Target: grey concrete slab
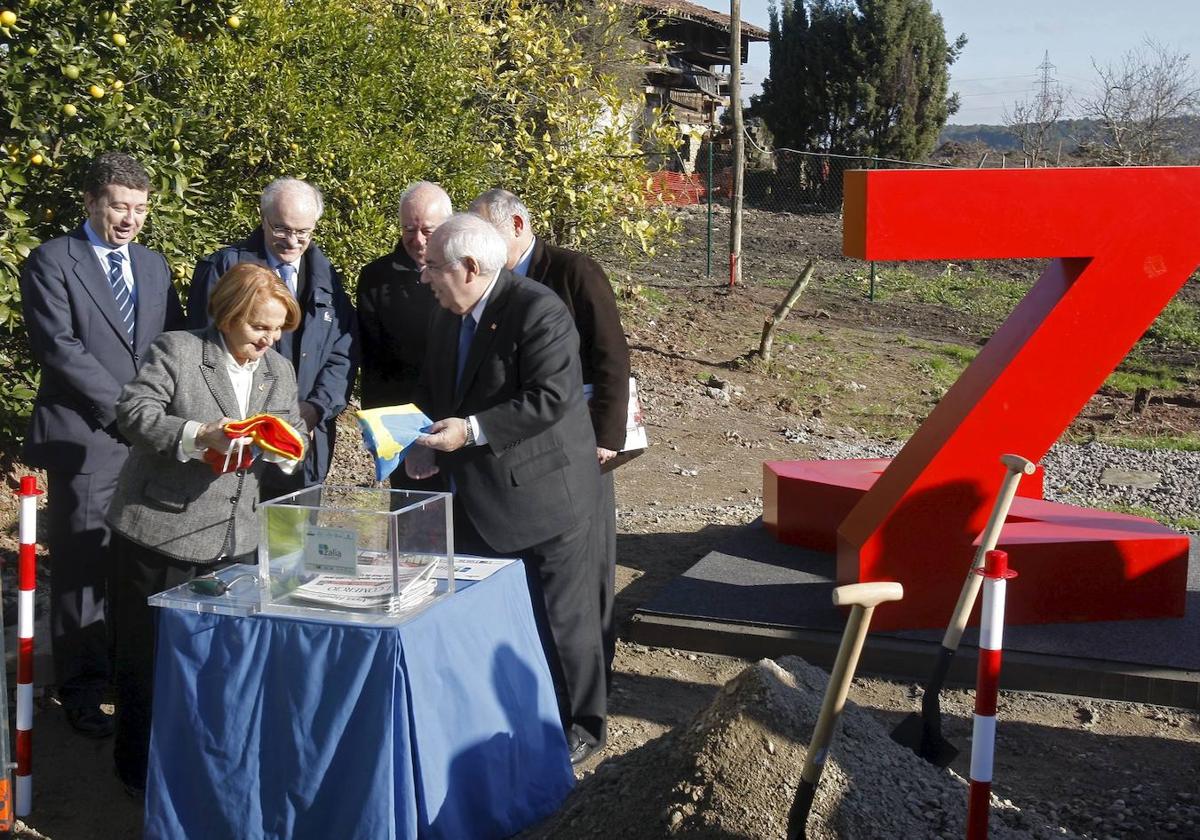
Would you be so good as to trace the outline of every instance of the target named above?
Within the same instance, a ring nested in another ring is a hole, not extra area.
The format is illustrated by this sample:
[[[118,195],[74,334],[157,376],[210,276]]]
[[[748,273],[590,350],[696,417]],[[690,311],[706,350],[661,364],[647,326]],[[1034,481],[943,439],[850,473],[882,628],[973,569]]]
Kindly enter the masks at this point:
[[[756,658],[795,652],[819,664],[832,660],[845,619],[830,603],[836,565],[833,556],[777,543],[757,521],[736,532],[636,611],[625,633],[631,640]],[[1006,626],[1004,687],[1078,694],[1200,708],[1200,560],[1195,539],[1191,549],[1185,617],[1174,619]],[[920,681],[926,677],[942,635],[941,631],[873,632],[861,667]],[[963,638],[964,653],[951,676],[964,684],[971,684],[977,632],[971,628]]]

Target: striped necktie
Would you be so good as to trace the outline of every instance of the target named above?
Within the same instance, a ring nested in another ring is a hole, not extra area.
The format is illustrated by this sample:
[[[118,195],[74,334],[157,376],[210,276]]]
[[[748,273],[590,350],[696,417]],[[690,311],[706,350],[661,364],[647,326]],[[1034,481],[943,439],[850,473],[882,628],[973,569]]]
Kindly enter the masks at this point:
[[[135,308],[126,284],[122,267],[124,256],[120,251],[113,251],[108,254],[109,266],[108,277],[118,309],[126,328],[129,339],[133,341],[135,330]]]

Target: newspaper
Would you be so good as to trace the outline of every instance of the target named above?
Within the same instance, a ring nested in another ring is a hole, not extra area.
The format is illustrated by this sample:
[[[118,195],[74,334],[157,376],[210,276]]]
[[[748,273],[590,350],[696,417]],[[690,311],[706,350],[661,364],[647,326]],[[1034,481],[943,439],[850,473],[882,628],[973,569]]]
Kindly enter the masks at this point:
[[[608,472],[640,455],[648,448],[649,444],[635,378],[629,377],[629,399],[627,407],[626,430],[626,437],[620,451],[600,468],[602,472]],[[590,401],[594,389],[592,384],[584,384],[583,389],[585,398]]]
[[[465,555],[456,555],[454,559],[454,576],[456,581],[479,581],[488,577],[502,568],[512,563],[514,559],[498,558],[489,558]],[[447,579],[444,561],[438,564],[439,568],[435,575],[441,579]]]
[[[432,594],[437,585],[432,574],[440,564],[434,560],[423,565],[400,565],[394,591],[391,565],[359,564],[357,578],[322,574],[289,593],[293,599],[343,608],[366,610],[384,608],[391,610],[402,610],[418,604]]]

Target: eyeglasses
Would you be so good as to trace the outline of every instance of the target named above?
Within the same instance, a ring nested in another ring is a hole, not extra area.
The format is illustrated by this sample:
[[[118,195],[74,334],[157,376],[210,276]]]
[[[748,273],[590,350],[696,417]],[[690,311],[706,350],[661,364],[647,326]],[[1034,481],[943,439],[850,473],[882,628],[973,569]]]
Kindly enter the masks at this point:
[[[275,238],[285,240],[294,238],[299,242],[305,242],[309,240],[313,234],[315,228],[295,229],[283,226],[278,226],[266,220],[265,224]]]

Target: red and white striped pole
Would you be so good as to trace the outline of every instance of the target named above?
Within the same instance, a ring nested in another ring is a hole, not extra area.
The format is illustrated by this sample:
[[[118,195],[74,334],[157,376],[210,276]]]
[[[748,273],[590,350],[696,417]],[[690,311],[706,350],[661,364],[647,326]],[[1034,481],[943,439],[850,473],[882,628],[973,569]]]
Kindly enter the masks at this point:
[[[970,771],[970,780],[966,835],[967,840],[983,840],[987,839],[994,752],[999,676],[1001,670],[1003,625],[1007,579],[1016,577],[1016,572],[1009,570],[1007,552],[991,549],[986,553],[984,567],[975,572],[984,576],[982,611]]]
[[[31,768],[32,752],[34,597],[36,573],[36,522],[38,497],[42,495],[35,476],[22,476],[20,488],[19,530],[20,534],[18,624],[18,647],[16,707],[16,737],[15,812],[18,817],[28,816],[31,809],[32,789]]]

